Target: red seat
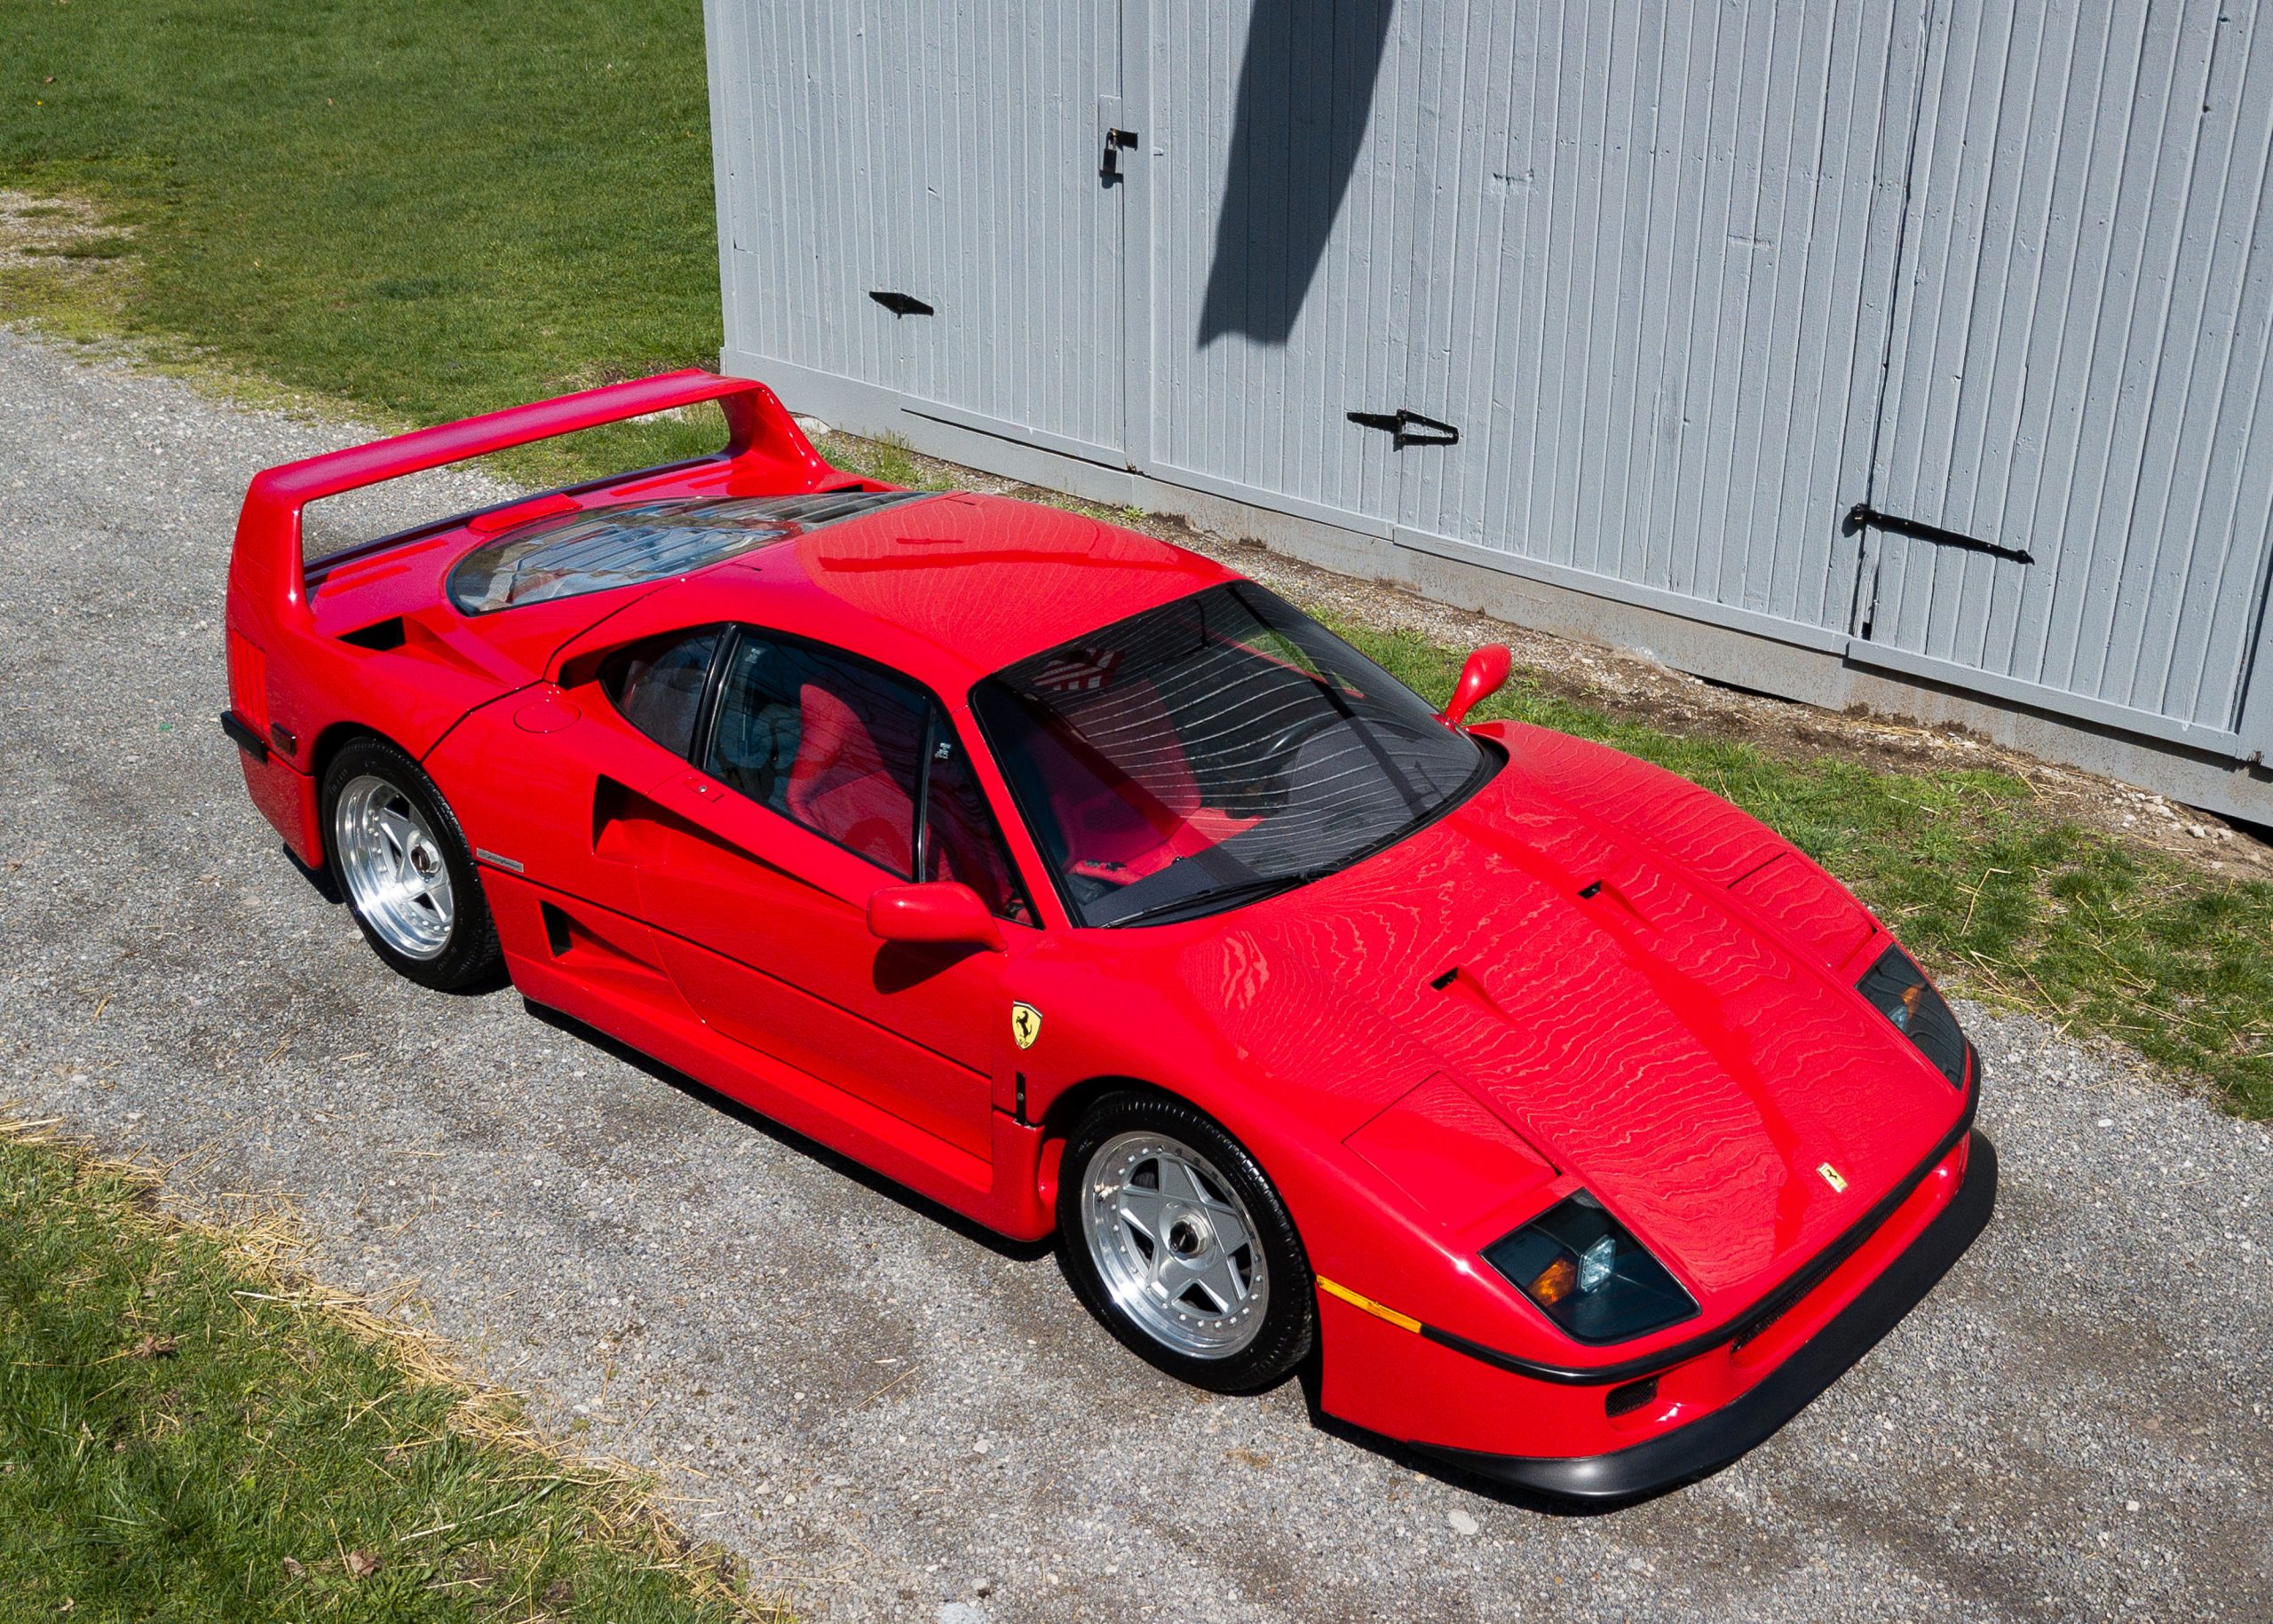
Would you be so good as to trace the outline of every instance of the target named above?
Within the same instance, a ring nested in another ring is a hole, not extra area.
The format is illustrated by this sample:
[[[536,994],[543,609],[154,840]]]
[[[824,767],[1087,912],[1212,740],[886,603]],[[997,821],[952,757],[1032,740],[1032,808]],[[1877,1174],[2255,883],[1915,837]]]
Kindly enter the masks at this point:
[[[1139,679],[1107,687],[1066,712],[1084,744],[1084,772],[1050,774],[1052,812],[1066,839],[1074,871],[1116,883],[1130,883],[1254,825],[1255,818],[1237,819],[1202,804],[1200,789],[1174,723],[1154,685]]]
[[[787,798],[792,814],[812,829],[905,877],[912,872],[913,800],[909,789],[892,773],[869,727],[842,699],[812,684],[801,686],[802,730],[798,750],[790,771]],[[900,758],[913,764],[917,748],[910,740]]]

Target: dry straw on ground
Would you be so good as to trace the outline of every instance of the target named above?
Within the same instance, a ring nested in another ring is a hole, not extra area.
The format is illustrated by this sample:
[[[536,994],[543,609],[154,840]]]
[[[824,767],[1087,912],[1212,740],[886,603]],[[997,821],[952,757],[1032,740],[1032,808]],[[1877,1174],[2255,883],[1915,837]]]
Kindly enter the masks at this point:
[[[0,1139],[70,1160],[78,1177],[114,1179],[129,1190],[135,1222],[162,1234],[194,1233],[216,1247],[248,1283],[234,1295],[315,1314],[376,1349],[412,1385],[455,1393],[449,1425],[481,1445],[524,1456],[529,1468],[588,1494],[587,1536],[656,1571],[674,1573],[694,1596],[720,1605],[747,1624],[792,1624],[786,1603],[751,1597],[734,1583],[735,1558],[722,1548],[697,1544],[678,1530],[657,1504],[659,1491],[652,1477],[625,1461],[572,1452],[529,1424],[522,1395],[484,1380],[463,1366],[447,1343],[404,1317],[409,1286],[378,1297],[351,1293],[323,1284],[305,1266],[309,1248],[291,1205],[280,1196],[232,1192],[198,1192],[200,1203],[229,1205],[226,1223],[182,1214],[169,1183],[202,1159],[192,1155],[162,1165],[107,1154],[90,1141],[59,1132],[63,1118],[24,1118],[13,1102],[0,1102]],[[153,1344],[129,1351],[137,1357],[164,1357],[172,1348]]]

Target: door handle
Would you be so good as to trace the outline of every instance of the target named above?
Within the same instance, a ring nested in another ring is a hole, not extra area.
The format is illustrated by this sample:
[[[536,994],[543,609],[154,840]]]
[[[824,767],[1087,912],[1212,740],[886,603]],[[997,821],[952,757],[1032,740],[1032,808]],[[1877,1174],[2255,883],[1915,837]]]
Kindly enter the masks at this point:
[[[1120,162],[1122,150],[1135,148],[1138,140],[1137,132],[1121,126],[1121,99],[1116,95],[1100,95],[1097,101],[1097,117],[1103,134],[1098,172],[1104,184],[1111,186],[1124,177]]]
[[[2031,552],[1976,538],[1920,520],[1889,515],[1873,509],[1867,503],[1857,503],[1844,517],[1843,524],[1849,533],[1870,527],[1938,544],[1978,552],[2026,565],[2035,563]]]
[[[727,791],[699,773],[685,774],[670,783],[645,793],[603,773],[595,778],[592,811],[592,850],[595,856],[608,861],[633,862],[651,855],[659,820],[685,818],[668,804],[676,791],[705,806],[721,802]]]

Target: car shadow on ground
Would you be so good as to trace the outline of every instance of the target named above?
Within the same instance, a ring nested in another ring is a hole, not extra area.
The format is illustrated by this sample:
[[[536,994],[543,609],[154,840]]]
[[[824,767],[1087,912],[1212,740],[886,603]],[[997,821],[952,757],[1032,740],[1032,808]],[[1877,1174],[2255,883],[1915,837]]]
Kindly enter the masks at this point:
[[[1038,1262],[1055,1250],[1052,1241],[1018,1242],[970,1219],[684,1073],[566,1013],[522,996],[523,1006],[533,1018],[612,1057],[841,1176],[1002,1256],[1021,1262]]]
[[[292,867],[328,906],[342,907],[346,901],[329,867],[311,867],[289,846],[278,842],[278,847]],[[457,997],[481,997],[504,990],[510,986],[510,978],[501,964],[495,973],[462,986],[442,990],[445,995]]]
[[[523,1007],[532,1018],[601,1051],[790,1150],[1002,1257],[1026,1264],[1060,1254],[1053,1240],[1019,1242],[978,1224],[573,1017],[522,995]],[[1630,1509],[1659,1495],[1601,1504],[1563,1500],[1465,1474],[1429,1455],[1332,1416],[1321,1408],[1321,1364],[1315,1350],[1289,1379],[1299,1383],[1311,1422],[1319,1431],[1416,1474],[1513,1509],[1567,1519],[1587,1519]],[[1109,1338],[1113,1327],[1089,1307],[1067,1276],[1067,1288]],[[329,882],[303,869],[321,890]],[[1065,1272],[1062,1254],[1056,1257],[1061,1274]],[[1105,1346],[1119,1354],[1117,1338]]]
[[[1604,1502],[1569,1500],[1540,1493],[1465,1473],[1430,1455],[1330,1415],[1321,1408],[1321,1364],[1315,1351],[1291,1379],[1300,1383],[1311,1425],[1319,1430],[1405,1470],[1438,1483],[1515,1509],[1569,1520],[1586,1520],[1628,1510],[1687,1486],[1690,1480],[1635,1497]]]
[[[288,845],[280,841],[277,847],[301,876],[328,905],[336,907],[343,904],[345,899],[328,867],[311,867]]]

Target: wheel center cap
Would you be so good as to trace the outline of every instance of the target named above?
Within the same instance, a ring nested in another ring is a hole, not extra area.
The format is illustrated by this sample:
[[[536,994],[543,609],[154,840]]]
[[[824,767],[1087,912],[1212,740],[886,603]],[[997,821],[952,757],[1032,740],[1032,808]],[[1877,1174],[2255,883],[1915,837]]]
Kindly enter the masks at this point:
[[[437,866],[434,853],[425,846],[414,847],[411,855],[411,865],[421,875],[432,875]]]
[[[1179,1257],[1190,1258],[1207,1249],[1212,1237],[1204,1219],[1194,1214],[1181,1214],[1170,1221],[1167,1232],[1167,1240],[1169,1249]]]

